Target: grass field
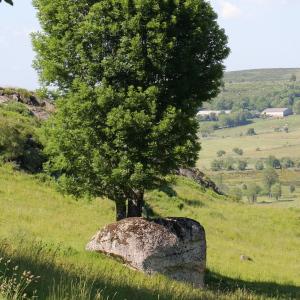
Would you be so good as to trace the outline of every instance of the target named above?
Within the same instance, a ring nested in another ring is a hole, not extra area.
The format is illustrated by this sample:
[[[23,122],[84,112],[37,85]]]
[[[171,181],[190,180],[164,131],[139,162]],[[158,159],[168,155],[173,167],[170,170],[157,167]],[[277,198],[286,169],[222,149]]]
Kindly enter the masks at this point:
[[[149,277],[126,268],[122,264],[102,255],[84,252],[84,247],[91,236],[100,228],[114,220],[114,204],[108,200],[102,199],[76,201],[69,197],[64,197],[55,190],[52,184],[42,182],[29,175],[15,171],[10,166],[0,167],[0,203],[1,207],[0,220],[0,257],[12,259],[11,266],[18,265],[20,274],[24,269],[42,277],[32,284],[31,290],[37,290],[38,299],[196,299],[296,299],[300,297],[299,257],[300,253],[300,210],[295,208],[291,209],[268,206],[256,206],[233,202],[225,197],[204,190],[189,180],[178,178],[172,188],[177,196],[169,197],[164,191],[155,191],[146,194],[147,200],[156,213],[162,216],[183,216],[195,219],[205,226],[208,245],[208,272],[206,278],[207,287],[204,291],[194,290],[190,286],[170,280],[160,275]],[[240,261],[240,255],[249,255],[254,262]]]
[[[284,157],[289,157],[297,159],[300,159],[300,115],[295,115],[282,119],[255,119],[252,124],[231,128],[224,129],[215,131],[211,137],[201,139],[202,149],[200,152],[198,166],[202,169],[209,169],[212,160],[216,158],[216,152],[221,149],[226,151],[228,155],[234,156],[232,149],[235,147],[243,148],[244,152],[243,158],[247,158],[250,163],[257,160],[259,158],[265,158],[270,155],[274,155],[279,158]],[[289,133],[281,132],[275,132],[274,128],[281,128],[286,125],[288,123]],[[246,136],[245,134],[248,128],[254,128],[257,135],[251,136]]]

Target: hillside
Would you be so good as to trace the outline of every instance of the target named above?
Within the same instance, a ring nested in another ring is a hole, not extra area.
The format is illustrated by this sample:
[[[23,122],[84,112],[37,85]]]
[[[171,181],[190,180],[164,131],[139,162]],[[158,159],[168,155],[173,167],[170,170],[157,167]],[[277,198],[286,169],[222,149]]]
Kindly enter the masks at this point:
[[[224,84],[219,95],[210,102],[204,104],[204,108],[224,110],[237,110],[246,109],[252,111],[261,111],[268,107],[293,107],[296,102],[300,100],[300,69],[261,69],[257,70],[248,70],[242,71],[226,72],[224,78]]]
[[[226,72],[224,78],[225,82],[230,82],[234,83],[239,82],[243,82],[247,81],[247,82],[270,81],[289,81],[292,74],[296,75],[296,77],[300,79],[300,68],[277,68],[279,69],[273,68],[275,69],[258,69],[246,70]]]
[[[208,245],[208,260],[207,287],[205,291],[194,290],[189,286],[171,281],[161,276],[148,277],[125,267],[120,263],[104,256],[84,252],[84,246],[97,229],[114,220],[114,204],[106,199],[86,200],[82,199],[78,201],[62,195],[55,191],[53,184],[40,176],[32,176],[13,170],[10,165],[0,167],[0,203],[1,207],[0,224],[0,256],[12,259],[11,265],[19,265],[19,273],[26,269],[41,277],[32,285],[32,289],[36,289],[39,299],[198,299],[295,299],[300,296],[299,270],[296,262],[300,254],[300,241],[299,210],[293,209],[278,210],[278,208],[250,206],[245,204],[235,203],[223,196],[219,196],[208,190],[204,190],[189,180],[178,177],[172,188],[172,197],[169,189],[147,193],[147,200],[156,214],[163,216],[183,216],[193,218],[202,223],[206,230]],[[240,255],[249,255],[254,262],[240,261]]]

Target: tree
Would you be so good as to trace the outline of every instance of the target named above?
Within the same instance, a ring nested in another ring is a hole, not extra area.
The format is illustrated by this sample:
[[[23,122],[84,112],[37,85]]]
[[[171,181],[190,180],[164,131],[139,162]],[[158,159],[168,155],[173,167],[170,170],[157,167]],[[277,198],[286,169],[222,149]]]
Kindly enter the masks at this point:
[[[246,134],[247,136],[251,136],[256,135],[255,129],[253,128],[249,128],[248,130],[247,128]]]
[[[242,200],[243,196],[242,190],[240,188],[236,187],[232,188],[229,192],[229,195],[232,196],[233,199],[238,202]]]
[[[211,170],[214,171],[219,171],[223,168],[224,164],[223,160],[218,159],[220,160],[218,160],[216,159],[212,161],[211,164]]]
[[[264,168],[264,163],[262,161],[258,160],[255,165],[255,169],[259,171],[263,170]]]
[[[295,74],[292,74],[290,78],[291,83],[292,82],[294,82],[298,79],[297,78]]]
[[[225,155],[226,153],[227,152],[223,150],[219,150],[217,153],[217,157],[221,157]]]
[[[56,175],[64,190],[75,195],[106,196],[116,202],[117,220],[129,216],[140,216],[144,202],[144,191],[155,187],[161,183],[163,176],[180,167],[193,166],[196,161],[200,147],[197,136],[198,126],[196,115],[203,102],[212,99],[218,94],[224,69],[223,60],[228,56],[227,37],[219,27],[216,20],[217,16],[209,4],[203,0],[176,1],[140,0],[65,1],[34,0],[34,5],[37,9],[42,31],[33,35],[33,44],[37,55],[35,66],[44,85],[55,86],[63,97],[58,103],[57,112],[44,131],[48,141],[45,149],[49,157],[48,171]]]
[[[290,185],[290,188],[289,186],[290,193],[294,193],[296,189],[295,186],[296,185]]]
[[[237,147],[235,147],[235,149],[234,147],[232,151],[238,155],[242,156],[243,154],[243,150]]]
[[[294,103],[293,109],[296,114],[300,114],[300,102],[298,99],[298,101]]]
[[[238,160],[237,165],[237,169],[241,171],[242,171],[246,170],[248,164],[247,161],[242,160]]]
[[[287,157],[283,157],[282,159],[281,157],[280,163],[282,168],[293,168],[295,165],[294,161],[291,158]]]
[[[279,199],[282,195],[282,191],[281,184],[279,183],[274,184],[271,188],[271,194],[273,198],[274,196],[277,201],[279,200]]]
[[[269,194],[271,193],[271,189],[272,185],[273,185],[278,182],[279,178],[278,174],[276,173],[275,169],[269,167],[263,171],[263,181],[264,185],[266,188]]]
[[[261,189],[256,183],[250,183],[245,191],[245,195],[247,196],[249,202],[251,203],[255,203],[257,200],[258,195]]]
[[[9,3],[7,4],[13,5],[13,1],[11,0],[4,0],[4,2]],[[3,0],[0,0],[0,4],[2,1]]]
[[[275,157],[276,156],[270,155],[266,160],[266,164],[268,167],[277,169],[281,168],[281,165],[280,160]]]

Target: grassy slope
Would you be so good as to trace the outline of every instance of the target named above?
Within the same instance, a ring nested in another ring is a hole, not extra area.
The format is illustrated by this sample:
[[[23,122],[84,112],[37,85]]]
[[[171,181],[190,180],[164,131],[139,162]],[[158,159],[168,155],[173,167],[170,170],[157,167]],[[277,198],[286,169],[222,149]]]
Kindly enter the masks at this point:
[[[112,260],[101,255],[86,253],[84,249],[85,244],[97,229],[112,221],[114,216],[113,205],[109,200],[77,201],[60,195],[52,187],[42,183],[32,177],[1,166],[0,171],[0,240],[6,239],[0,248],[0,255],[11,256],[16,264],[42,276],[36,287],[41,299],[90,299],[89,293],[95,296],[95,288],[101,291],[98,299],[240,299],[264,299],[272,295],[277,295],[279,299],[300,296],[300,286],[299,267],[296,263],[300,254],[300,235],[299,210],[293,209],[282,210],[272,207],[260,207],[234,203],[225,198],[203,190],[189,180],[179,179],[174,187],[177,197],[168,197],[165,192],[155,191],[147,194],[147,199],[157,213],[163,216],[182,216],[194,218],[203,224],[206,229],[208,244],[208,266],[211,272],[207,276],[207,291],[197,291],[186,285],[170,281],[162,276],[148,277],[133,271]],[[239,258],[241,254],[253,257],[254,262],[242,262]],[[184,209],[179,209],[180,203],[184,203]],[[238,290],[242,286],[247,290]]]

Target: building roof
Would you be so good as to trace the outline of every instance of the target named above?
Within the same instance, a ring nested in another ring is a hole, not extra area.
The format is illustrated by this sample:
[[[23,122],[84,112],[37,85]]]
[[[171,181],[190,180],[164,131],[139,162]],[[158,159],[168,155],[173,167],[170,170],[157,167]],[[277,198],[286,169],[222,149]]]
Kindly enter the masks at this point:
[[[265,109],[262,113],[278,113],[282,112],[282,113],[286,111],[287,110],[289,110],[289,108],[269,108]]]

